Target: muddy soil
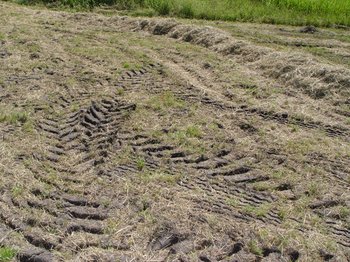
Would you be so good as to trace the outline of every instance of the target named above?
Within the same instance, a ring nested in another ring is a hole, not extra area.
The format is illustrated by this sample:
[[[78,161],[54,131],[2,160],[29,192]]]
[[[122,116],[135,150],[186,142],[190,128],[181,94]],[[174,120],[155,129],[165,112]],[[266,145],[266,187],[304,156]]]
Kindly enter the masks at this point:
[[[17,250],[16,261],[346,261],[350,258],[350,102],[350,32],[342,29],[318,29],[310,34],[301,28],[266,25],[107,16],[95,13],[72,13],[52,11],[0,2],[0,246]]]

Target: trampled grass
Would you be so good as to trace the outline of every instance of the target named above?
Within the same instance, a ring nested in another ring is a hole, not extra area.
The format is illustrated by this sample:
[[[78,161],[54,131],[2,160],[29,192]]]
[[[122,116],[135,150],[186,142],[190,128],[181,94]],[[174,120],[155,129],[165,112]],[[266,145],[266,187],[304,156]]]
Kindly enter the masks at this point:
[[[217,1],[207,0],[112,0],[63,0],[54,3],[76,7],[86,8],[101,5],[112,5],[119,9],[123,9],[130,10],[132,14],[139,15],[158,15],[197,19],[257,22],[279,24],[302,25],[329,26],[336,25],[343,25],[350,26],[350,0],[219,0]],[[18,0],[28,3],[40,1],[52,4],[51,0]]]

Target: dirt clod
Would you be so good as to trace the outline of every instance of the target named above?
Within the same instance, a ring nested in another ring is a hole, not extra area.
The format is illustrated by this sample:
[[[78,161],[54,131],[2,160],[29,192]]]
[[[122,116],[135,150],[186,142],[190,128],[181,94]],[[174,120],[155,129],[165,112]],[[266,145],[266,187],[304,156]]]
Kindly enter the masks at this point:
[[[32,249],[25,250],[21,252],[17,255],[18,260],[22,262],[52,262],[54,259],[51,253],[47,251],[40,249],[36,248],[32,248]]]

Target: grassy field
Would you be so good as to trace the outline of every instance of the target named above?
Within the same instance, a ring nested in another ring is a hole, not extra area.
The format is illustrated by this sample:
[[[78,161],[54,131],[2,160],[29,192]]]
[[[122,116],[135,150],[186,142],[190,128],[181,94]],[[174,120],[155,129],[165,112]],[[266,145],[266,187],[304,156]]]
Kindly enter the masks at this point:
[[[245,21],[279,24],[304,25],[328,26],[337,25],[343,25],[350,26],[350,1],[346,0],[222,0],[218,1],[204,0],[133,0],[129,1],[125,0],[65,0],[54,2],[51,0],[19,0],[27,3],[31,3],[41,1],[48,4],[62,5],[77,8],[90,8],[101,5],[111,5],[119,9],[130,10],[133,15],[144,15],[151,16],[155,15],[172,16],[186,18],[235,21]]]
[[[95,13],[67,12],[0,1],[0,261],[278,261],[303,262],[350,261],[350,63],[350,38],[348,29],[322,28],[313,34],[300,32],[300,27],[265,24],[199,20],[123,17],[113,6],[110,16],[97,13],[107,8],[95,8]]]

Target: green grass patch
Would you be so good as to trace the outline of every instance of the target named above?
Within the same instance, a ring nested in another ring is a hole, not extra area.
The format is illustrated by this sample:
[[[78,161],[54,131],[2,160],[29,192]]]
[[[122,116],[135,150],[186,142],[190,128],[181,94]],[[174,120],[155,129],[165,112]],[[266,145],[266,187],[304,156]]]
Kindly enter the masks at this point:
[[[183,130],[178,130],[169,133],[169,137],[177,143],[177,144],[182,145],[192,145],[194,144],[190,141],[194,142],[193,138],[201,138],[202,136],[202,132],[200,128],[198,126],[194,125],[191,125],[189,126]]]
[[[243,211],[246,213],[257,216],[258,217],[262,217],[266,216],[269,211],[270,211],[271,207],[271,206],[267,204],[263,204],[261,205],[256,207],[251,205],[248,205],[243,208]]]
[[[194,138],[200,138],[202,137],[202,133],[201,129],[198,126],[194,125],[190,125],[192,126],[188,126],[185,131],[187,137]]]
[[[260,181],[262,182],[257,182],[253,184],[253,188],[258,191],[266,191],[270,190],[272,186],[271,183],[272,182],[266,181]]]
[[[158,182],[162,182],[170,185],[174,185],[181,179],[182,175],[177,175],[171,174],[164,172],[158,171],[160,172],[146,172],[142,174],[141,173],[141,178],[144,183]]]
[[[14,198],[18,197],[22,195],[24,191],[23,187],[19,185],[15,185],[11,190],[11,193]]]
[[[1,112],[0,110],[0,123],[4,123],[15,124],[19,123],[23,124],[27,122],[28,118],[28,114],[25,112]]]
[[[347,219],[350,215],[350,208],[349,208],[345,206],[341,206],[340,208],[339,206],[339,217],[342,219]]]
[[[248,247],[250,251],[251,252],[256,255],[260,257],[264,256],[263,255],[263,251],[260,247],[256,241],[252,240],[248,243]]]
[[[13,249],[9,247],[0,247],[0,262],[10,261],[15,257],[17,252]]]
[[[140,15],[155,15],[170,16],[195,19],[260,22],[265,23],[281,24],[302,25],[329,26],[337,24],[350,26],[350,1],[346,0],[234,0],[236,1],[222,0],[213,1],[211,0],[63,0],[59,1],[45,0],[17,0],[18,2],[28,4],[41,3],[49,5],[62,6],[67,6],[74,9],[91,8],[101,5],[111,5],[120,10],[129,10],[131,14]]]
[[[236,197],[232,197],[225,200],[226,204],[230,205],[228,206],[237,207],[239,205],[239,201]]]
[[[0,40],[5,40],[5,34],[4,34],[0,32]]]
[[[153,110],[160,111],[164,111],[168,109],[176,108],[180,109],[185,107],[185,105],[184,101],[181,100],[175,97],[175,96],[172,92],[168,91],[154,97],[149,101],[148,100],[148,104]]]
[[[166,133],[164,139],[167,143],[172,144],[179,146],[184,150],[188,152],[199,154],[203,154],[207,151],[205,143],[203,141],[203,131],[202,131],[200,126],[194,125],[190,125],[182,129],[173,129]]]
[[[145,166],[146,163],[144,158],[138,158],[136,161],[137,168],[140,170],[143,170]]]

